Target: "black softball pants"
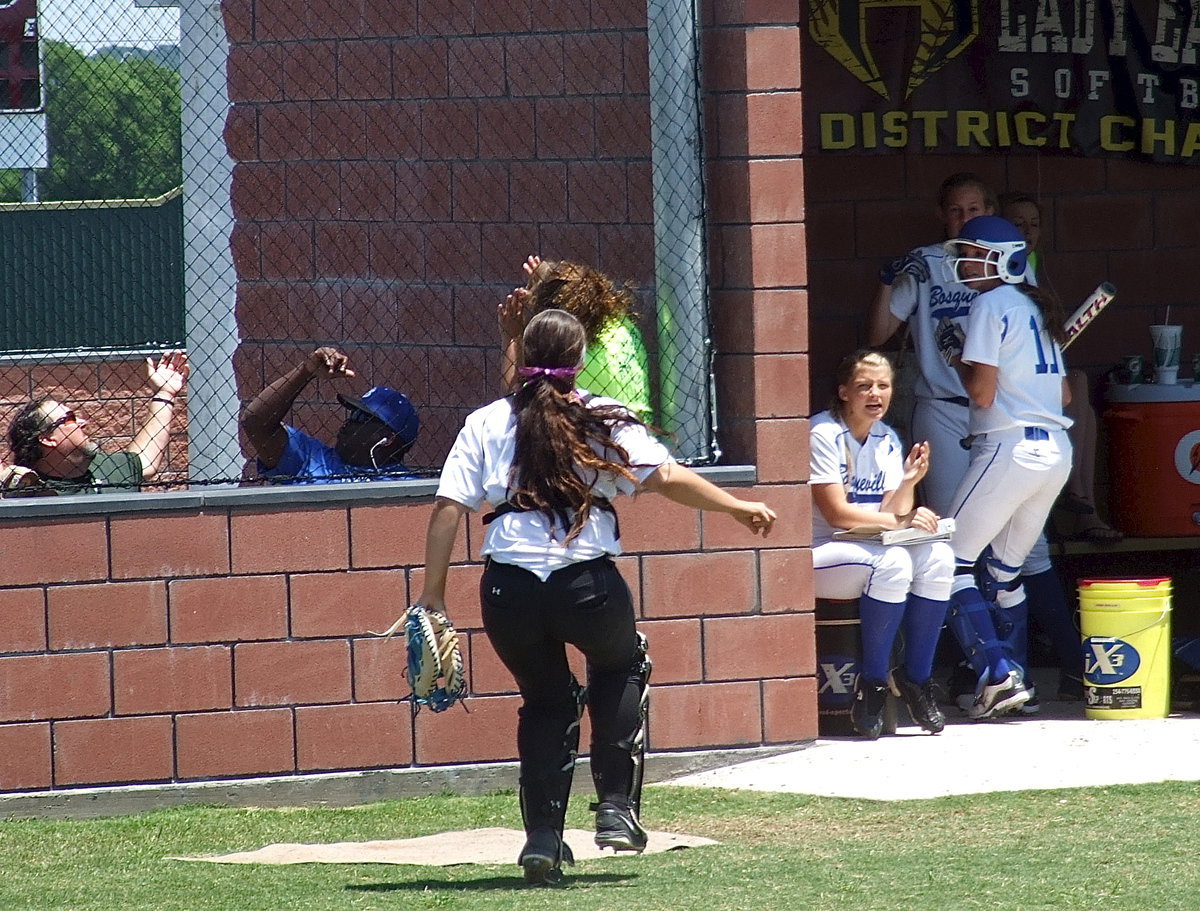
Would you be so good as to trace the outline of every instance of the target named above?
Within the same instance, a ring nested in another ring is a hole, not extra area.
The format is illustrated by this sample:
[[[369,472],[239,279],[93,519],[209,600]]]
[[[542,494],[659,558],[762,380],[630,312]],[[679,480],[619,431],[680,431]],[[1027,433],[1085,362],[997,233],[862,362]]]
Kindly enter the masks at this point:
[[[566,644],[576,647],[586,657],[588,684],[587,704],[592,725],[591,761],[600,799],[626,805],[632,783],[633,763],[627,742],[641,724],[640,703],[644,681],[631,592],[611,558],[603,557],[559,569],[544,582],[526,569],[489,560],[480,583],[483,624],[495,651],[514,677],[524,702],[519,711],[517,742],[523,785],[540,790],[539,782],[545,782],[551,792],[562,790],[553,784],[564,765],[574,761],[573,749],[564,764],[564,733],[577,728],[580,709],[576,685],[567,661]],[[551,793],[549,800],[555,805],[560,798],[565,812],[566,793]]]

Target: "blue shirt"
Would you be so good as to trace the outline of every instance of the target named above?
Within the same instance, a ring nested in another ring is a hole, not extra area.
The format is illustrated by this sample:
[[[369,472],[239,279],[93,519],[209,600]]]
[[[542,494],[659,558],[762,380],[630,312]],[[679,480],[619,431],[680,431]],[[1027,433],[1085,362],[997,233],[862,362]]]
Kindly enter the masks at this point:
[[[266,468],[259,460],[258,467],[261,477],[273,479],[278,483],[295,484],[316,484],[345,482],[361,480],[392,480],[409,479],[417,477],[399,462],[376,468],[351,465],[344,461],[334,448],[290,426],[284,425],[288,435],[287,443],[277,465],[273,468]]]

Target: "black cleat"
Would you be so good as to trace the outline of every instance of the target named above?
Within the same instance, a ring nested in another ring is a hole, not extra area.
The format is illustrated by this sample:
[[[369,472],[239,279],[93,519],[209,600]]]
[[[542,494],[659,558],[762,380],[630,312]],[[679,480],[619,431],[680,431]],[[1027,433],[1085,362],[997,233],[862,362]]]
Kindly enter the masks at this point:
[[[523,868],[525,882],[529,884],[542,885],[557,885],[563,882],[562,864],[574,865],[574,860],[571,850],[556,832],[547,826],[531,831],[517,861]]]
[[[888,688],[884,683],[866,681],[860,674],[851,709],[851,722],[855,732],[873,741],[881,735],[883,727],[883,712],[885,707]]]
[[[596,808],[596,825],[595,844],[602,849],[607,847],[619,851],[642,852],[647,845],[648,835],[638,822],[632,809],[622,807],[610,802],[601,802]]]
[[[938,707],[935,697],[932,678],[921,685],[914,683],[903,668],[899,668],[894,671],[892,676],[895,692],[904,702],[914,722],[927,732],[939,733],[945,728],[945,716]]]
[[[1031,693],[1024,686],[1021,673],[1012,669],[1002,680],[994,684],[988,684],[983,687],[968,712],[968,716],[973,720],[980,720],[1004,715],[1020,708],[1031,698]]]

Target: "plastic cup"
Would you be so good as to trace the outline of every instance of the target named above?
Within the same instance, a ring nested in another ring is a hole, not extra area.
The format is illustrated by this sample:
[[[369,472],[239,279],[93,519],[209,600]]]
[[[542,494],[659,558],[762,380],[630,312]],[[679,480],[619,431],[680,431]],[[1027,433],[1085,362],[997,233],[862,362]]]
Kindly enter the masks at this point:
[[[1152,325],[1150,329],[1153,345],[1156,382],[1163,384],[1173,384],[1177,383],[1180,360],[1182,325]]]
[[[1124,365],[1126,382],[1130,384],[1138,384],[1143,382],[1145,367],[1145,359],[1143,355],[1127,355],[1124,359]],[[1196,374],[1200,378],[1200,371]]]

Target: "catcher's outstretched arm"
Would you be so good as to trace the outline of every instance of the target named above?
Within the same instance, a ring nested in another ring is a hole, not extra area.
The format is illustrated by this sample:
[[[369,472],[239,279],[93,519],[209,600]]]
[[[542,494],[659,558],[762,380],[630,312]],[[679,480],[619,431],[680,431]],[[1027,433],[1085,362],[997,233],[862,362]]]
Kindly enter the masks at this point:
[[[776,514],[765,503],[742,500],[713,484],[685,466],[669,461],[662,465],[643,481],[642,487],[651,492],[657,493],[683,505],[704,510],[727,513],[754,533],[766,536],[775,522]]]
[[[450,557],[462,518],[469,510],[466,506],[448,498],[438,497],[435,502],[427,530],[425,564],[424,587],[417,603],[432,609],[444,612],[445,589]]]

